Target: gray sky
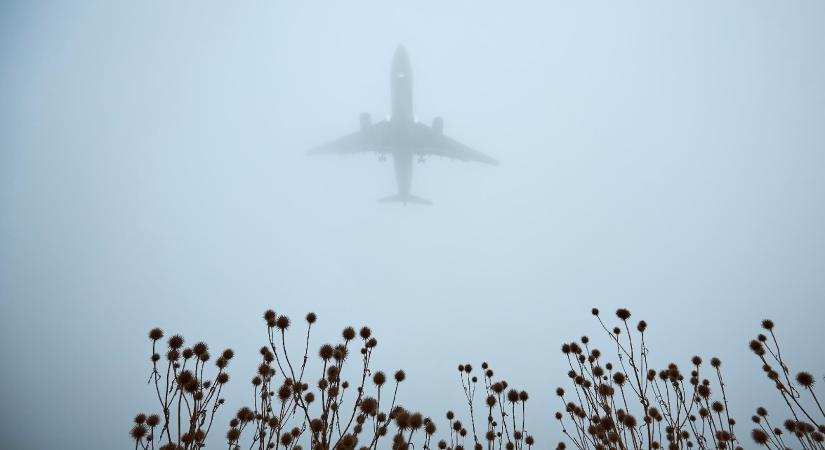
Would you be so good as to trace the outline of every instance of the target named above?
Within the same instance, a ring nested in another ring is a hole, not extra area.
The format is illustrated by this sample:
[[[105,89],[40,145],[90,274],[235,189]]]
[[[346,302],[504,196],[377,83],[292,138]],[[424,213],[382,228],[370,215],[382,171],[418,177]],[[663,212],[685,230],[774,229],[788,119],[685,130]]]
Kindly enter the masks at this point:
[[[825,63],[823,58],[825,3],[818,1],[571,2],[567,1],[257,2],[250,4],[199,2],[7,2],[0,6],[0,346],[1,446],[18,449],[124,448],[132,415],[151,406],[147,330],[154,326],[236,350],[228,411],[245,405],[257,348],[264,343],[263,310],[270,306],[297,319],[311,309],[320,316],[313,348],[336,335],[346,325],[371,325],[379,338],[378,367],[408,371],[401,402],[440,419],[448,407],[463,411],[456,364],[486,360],[511,383],[529,390],[528,426],[545,449],[560,438],[551,414],[559,407],[552,388],[567,382],[559,344],[587,333],[603,341],[588,310],[624,306],[649,322],[654,362],[686,362],[692,354],[723,359],[733,408],[742,423],[760,403],[779,408],[746,345],[763,317],[775,318],[794,367],[824,374],[823,355],[803,350],[825,340],[825,146]],[[402,207],[374,202],[395,192],[392,167],[373,156],[307,158],[302,151],[356,129],[362,110],[380,118],[389,112],[389,63],[397,44],[404,42],[412,60],[417,115],[424,121],[443,115],[446,133],[502,161],[498,168],[433,159],[415,167],[412,192],[434,201],[433,207]],[[215,436],[220,439],[230,414],[224,413]]]

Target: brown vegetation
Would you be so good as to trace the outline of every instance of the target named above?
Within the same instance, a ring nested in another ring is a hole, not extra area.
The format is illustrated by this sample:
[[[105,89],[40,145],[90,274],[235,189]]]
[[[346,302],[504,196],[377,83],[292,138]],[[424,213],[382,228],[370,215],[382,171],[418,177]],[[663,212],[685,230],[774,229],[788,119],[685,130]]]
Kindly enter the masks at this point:
[[[430,449],[437,429],[433,420],[397,404],[398,387],[407,377],[401,369],[391,377],[370,367],[372,356],[378,342],[369,327],[343,329],[339,343],[321,345],[314,357],[320,369],[309,367],[311,328],[318,318],[312,312],[305,317],[306,331],[301,335],[303,354],[290,355],[286,339],[293,322],[269,309],[264,315],[268,340],[260,349],[260,361],[251,383],[254,402],[236,412],[225,435],[228,448],[302,450],[301,441],[314,450],[377,450],[383,438],[390,436],[392,450]],[[554,414],[568,443],[559,442],[557,450],[571,445],[580,450],[743,449],[742,438],[735,433],[736,422],[730,415],[720,359],[712,356],[706,364],[700,356],[693,356],[684,371],[674,362],[659,370],[650,366],[645,321],[631,322],[630,310],[616,310],[617,325],[610,329],[596,308],[592,312],[606,336],[611,356],[595,347],[588,336],[561,346],[569,370],[570,390],[556,388],[563,408]],[[183,450],[202,448],[224,401],[220,392],[229,379],[226,368],[235,353],[225,349],[211,367],[209,348],[203,341],[186,348],[180,335],[169,337],[164,356],[157,351],[164,332],[157,328],[150,331],[152,371],[150,380],[162,414],[137,414],[130,432],[136,449]],[[447,436],[437,443],[438,450],[532,450],[535,441],[526,428],[525,416],[529,393],[511,387],[506,380],[494,378],[494,372],[485,361],[479,371],[470,364],[459,364],[460,383],[467,403],[468,420],[462,422],[453,411],[447,411]],[[750,342],[750,348],[759,358],[765,373],[791,413],[782,424],[772,422],[765,407],[756,408],[750,437],[756,444],[779,450],[798,446],[807,450],[825,450],[825,412],[814,390],[816,378],[804,370],[793,376],[782,354],[771,320],[761,323],[765,332]],[[343,379],[348,361],[355,367],[354,385]],[[475,418],[485,416],[483,426]]]
[[[252,405],[240,408],[230,421],[226,441],[230,450],[244,448],[264,450],[281,447],[285,450],[301,450],[300,442],[305,439],[313,450],[376,450],[381,439],[391,433],[393,450],[408,450],[417,439],[422,449],[428,449],[436,428],[433,421],[419,413],[407,410],[396,403],[399,385],[406,379],[405,371],[397,370],[390,380],[382,371],[372,372],[370,362],[378,342],[368,327],[362,327],[357,333],[351,326],[343,329],[340,343],[321,345],[317,353],[321,368],[311,387],[305,378],[311,377],[308,366],[311,328],[318,318],[312,313],[306,315],[303,355],[289,355],[286,335],[292,324],[288,316],[269,310],[263,316],[266,323],[268,342],[259,351],[261,360],[251,384],[254,401]],[[232,353],[227,349],[218,362],[217,384],[203,378],[203,364],[207,359],[199,358],[189,377],[185,355],[183,365],[170,355],[165,388],[158,387],[158,395],[165,417],[161,433],[137,419],[132,434],[137,448],[170,450],[199,448],[203,446],[216,411],[225,402],[219,397],[221,385],[229,380],[223,369]],[[346,363],[357,359],[360,364],[355,385],[342,378]],[[189,427],[177,428],[167,425],[182,418]],[[183,411],[168,407],[175,402],[188,406]],[[162,377],[154,375],[157,384]],[[170,352],[175,351],[170,340]],[[196,353],[187,348],[184,353]],[[152,357],[155,366],[159,358]]]
[[[762,323],[762,327],[771,337],[761,334],[749,344],[750,348],[760,359],[763,371],[789,409],[791,416],[782,423],[787,436],[778,423],[772,424],[769,418],[767,409],[759,406],[751,420],[756,426],[750,434],[757,444],[773,449],[784,449],[791,445],[799,445],[803,450],[825,449],[825,413],[814,390],[816,379],[810,373],[802,371],[797,373],[794,381],[791,380],[791,371],[783,358],[778,340],[774,331],[775,327],[773,321],[765,319]]]

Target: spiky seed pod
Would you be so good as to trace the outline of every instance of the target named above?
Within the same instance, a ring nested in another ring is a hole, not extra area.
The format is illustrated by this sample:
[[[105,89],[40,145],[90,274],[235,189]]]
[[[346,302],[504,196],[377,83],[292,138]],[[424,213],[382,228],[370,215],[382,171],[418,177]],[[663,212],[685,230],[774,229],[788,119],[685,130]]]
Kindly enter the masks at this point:
[[[251,421],[254,419],[254,414],[249,407],[241,407],[236,414],[236,417],[243,423]]]
[[[232,443],[236,441],[240,438],[241,433],[239,429],[232,427],[227,433],[226,437],[229,442]]]
[[[289,317],[285,315],[281,315],[276,319],[275,326],[283,332],[286,331],[289,327],[291,323]]]
[[[169,348],[175,350],[179,349],[183,345],[184,341],[184,339],[181,335],[177,334],[175,334],[169,338],[168,343]]]
[[[432,436],[436,431],[436,426],[432,421],[428,421],[425,426],[424,429],[425,433],[429,436]]]
[[[371,397],[366,397],[361,401],[360,406],[361,411],[365,414],[369,415],[373,415],[377,412],[378,404],[377,400]]]
[[[321,420],[317,419],[312,419],[310,422],[310,428],[313,433],[319,433],[323,428],[323,423]]]
[[[196,380],[192,379],[183,386],[185,391],[189,393],[195,393],[198,389],[198,383]]]
[[[372,332],[370,328],[366,326],[365,326],[360,329],[359,334],[359,335],[362,339],[366,340],[370,338]]]
[[[451,411],[447,411],[446,416],[447,419],[451,421],[452,420],[454,419],[454,413]]]
[[[512,389],[508,391],[507,396],[507,400],[511,402],[512,403],[517,403],[519,400],[519,393],[516,389]]]
[[[305,319],[310,325],[315,323],[317,320],[317,315],[313,312],[311,312],[307,314]]]
[[[216,378],[216,382],[219,384],[224,384],[228,382],[229,381],[229,377],[228,373],[224,372],[220,372]]]
[[[355,331],[353,327],[347,326],[349,327],[344,328],[342,332],[342,338],[346,341],[348,341],[353,340],[356,334]]]
[[[231,360],[234,356],[234,351],[231,349],[226,349],[222,352],[222,356],[226,361]]]
[[[572,342],[570,345],[570,351],[575,354],[579,354],[583,351],[581,349],[576,342]]]
[[[277,394],[280,400],[283,402],[287,401],[291,396],[292,394],[292,389],[289,385],[285,384],[283,384],[279,389]]]
[[[719,358],[715,357],[714,357],[712,358],[711,359],[711,366],[715,368],[719,368],[721,365],[721,361]]]
[[[418,414],[417,412],[409,416],[409,424],[411,429],[416,430],[420,429],[423,424],[423,417],[419,412]]]
[[[202,355],[203,353],[207,352],[208,348],[207,344],[203,342],[197,342],[192,348],[193,353],[198,356]]]
[[[269,309],[265,311],[263,315],[263,319],[267,322],[274,322],[277,316],[274,310],[270,309]]]
[[[139,441],[145,437],[148,433],[148,429],[145,425],[141,424],[136,424],[130,431],[130,435],[134,440]]]
[[[334,351],[333,347],[329,344],[325,344],[320,347],[319,352],[319,356],[321,359],[326,361],[332,358]]]
[[[523,402],[526,402],[529,398],[529,394],[525,391],[520,391],[519,394],[519,400]]]
[[[565,392],[563,388],[559,387],[556,390],[556,394],[560,397],[564,396]]]
[[[815,383],[815,378],[810,373],[802,371],[798,373],[796,377],[796,381],[802,386],[808,389],[812,388]]]
[[[386,375],[381,371],[377,371],[373,376],[373,381],[376,386],[382,386],[386,381]]]
[[[373,348],[377,346],[377,339],[373,337],[372,337],[367,341],[366,346],[368,348]]]
[[[149,331],[148,336],[150,340],[155,341],[159,340],[164,337],[163,336],[163,331],[159,328],[154,328]]]
[[[491,395],[489,395],[486,399],[486,403],[488,407],[492,408],[496,403],[496,399],[495,396]]]
[[[402,370],[397,370],[394,375],[394,379],[399,383],[404,381],[406,377],[406,375],[404,371]]]
[[[160,420],[159,416],[157,414],[153,414],[149,416],[148,416],[146,420],[146,424],[150,427],[155,427],[159,424]]]
[[[754,441],[759,445],[766,446],[769,440],[769,436],[765,432],[760,429],[753,429],[751,435]]]
[[[772,330],[774,327],[774,323],[772,320],[768,319],[764,319],[761,324],[764,329],[768,330]]]
[[[625,308],[620,308],[616,310],[616,315],[620,320],[624,321],[628,320],[631,316],[631,314],[629,310]]]
[[[339,344],[335,346],[333,353],[333,359],[340,362],[346,359],[348,355],[348,351],[347,347],[341,344]]]

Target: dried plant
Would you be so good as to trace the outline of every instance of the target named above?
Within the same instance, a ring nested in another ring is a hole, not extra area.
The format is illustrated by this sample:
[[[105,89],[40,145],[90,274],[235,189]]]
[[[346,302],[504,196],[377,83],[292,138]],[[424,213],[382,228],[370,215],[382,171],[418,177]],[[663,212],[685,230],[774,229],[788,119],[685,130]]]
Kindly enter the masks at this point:
[[[153,386],[162,411],[161,415],[138,414],[134,420],[135,424],[129,433],[135,442],[135,448],[168,450],[185,449],[194,449],[202,447],[211,429],[218,409],[225,403],[220,396],[222,388],[230,380],[226,368],[234,353],[229,349],[225,350],[215,361],[216,372],[213,377],[207,378],[207,367],[211,357],[207,343],[199,342],[190,347],[184,348],[184,337],[175,334],[167,340],[168,348],[164,359],[157,351],[158,342],[164,337],[161,328],[154,328],[148,333],[152,344],[152,370],[149,381]]]
[[[290,317],[269,310],[264,313],[268,342],[260,350],[260,364],[251,383],[254,401],[251,406],[240,408],[230,421],[226,441],[230,450],[249,449],[271,449],[280,446],[285,450],[302,450],[301,442],[308,443],[311,450],[376,450],[382,438],[393,432],[392,444],[393,450],[408,450],[418,440],[422,449],[428,449],[436,427],[433,421],[419,413],[409,411],[396,403],[399,386],[407,377],[403,370],[396,371],[391,380],[381,371],[372,372],[370,362],[378,342],[369,327],[362,327],[357,333],[353,327],[344,327],[341,343],[320,345],[317,355],[319,362],[319,377],[312,388],[305,380],[313,370],[309,367],[311,330],[318,317],[311,312],[305,318],[307,326],[303,341],[303,352],[297,358],[288,351],[287,332],[291,326]],[[137,448],[154,449],[157,442],[167,442],[159,449],[166,450],[203,448],[218,408],[225,403],[220,397],[221,386],[228,381],[228,375],[224,370],[233,353],[226,349],[216,363],[218,370],[213,382],[204,378],[204,367],[209,358],[206,344],[199,343],[180,352],[184,339],[176,335],[169,340],[168,365],[165,379],[158,367],[160,356],[155,353],[155,345],[163,334],[158,328],[149,333],[153,343],[153,369],[152,376],[165,417],[138,415],[131,433]],[[343,379],[347,362],[356,359],[349,355],[357,349],[360,362],[353,393],[350,382]]]
[[[711,358],[709,373],[705,379],[702,359],[697,356],[692,357],[690,374],[684,374],[674,362],[665,369],[657,371],[650,366],[648,360],[649,349],[645,340],[646,322],[640,320],[635,326],[635,338],[629,322],[631,314],[627,309],[616,310],[619,324],[611,330],[605,324],[596,308],[592,311],[616,350],[616,362],[605,361],[600,349],[592,348],[589,338],[585,335],[578,342],[564,343],[561,350],[570,364],[568,375],[574,388],[570,395],[560,386],[556,392],[564,405],[564,411],[555,414],[564,434],[579,449],[683,449],[697,447],[701,449],[720,449],[741,448],[734,432],[735,421],[729,417],[726,393],[718,358]],[[567,446],[560,442],[557,448],[563,449]]]
[[[300,450],[300,437],[307,435],[311,450],[341,449],[376,449],[381,438],[388,434],[393,420],[398,430],[393,439],[393,448],[404,450],[410,446],[417,432],[423,429],[424,448],[428,448],[430,436],[436,431],[433,423],[419,413],[410,412],[396,404],[398,387],[406,378],[402,369],[394,373],[391,398],[387,392],[387,376],[381,371],[372,373],[370,364],[373,352],[378,342],[368,327],[362,327],[358,333],[351,327],[344,328],[340,344],[323,344],[317,353],[321,368],[313,389],[304,380],[308,368],[311,327],[316,321],[316,315],[311,313],[306,316],[307,329],[305,334],[303,356],[297,361],[289,355],[286,334],[292,321],[286,316],[268,309],[263,316],[267,324],[268,345],[260,348],[261,360],[257,375],[252,380],[255,402],[251,408],[242,408],[231,421],[227,438],[230,449],[238,449],[245,430],[253,430],[249,448],[267,449],[280,445],[286,450]],[[360,367],[350,405],[345,406],[350,383],[342,378],[347,361],[351,360],[350,351],[359,349]],[[373,395],[367,395],[367,388],[373,389]],[[280,376],[280,384],[275,381]]]
[[[761,334],[749,344],[750,348],[760,359],[764,373],[773,384],[791,413],[791,417],[783,422],[783,426],[790,436],[787,437],[789,441],[796,441],[804,449],[825,449],[825,412],[814,390],[816,378],[808,372],[802,371],[797,373],[794,383],[791,379],[791,371],[783,358],[778,340],[774,331],[775,325],[771,319],[762,320],[762,327],[771,337]],[[788,448],[783,436],[785,432],[776,424],[771,424],[766,407],[758,407],[752,420],[757,427],[752,430],[751,436],[757,444],[774,449],[783,449]]]
[[[391,435],[392,450],[430,449],[437,427],[431,419],[397,404],[398,389],[406,374],[399,369],[390,380],[384,372],[371,370],[371,359],[378,342],[369,327],[343,329],[339,343],[321,345],[315,359],[310,357],[311,330],[318,318],[311,312],[305,317],[306,329],[301,338],[301,354],[290,356],[287,333],[292,324],[288,316],[265,311],[267,342],[260,350],[260,362],[252,382],[252,406],[240,408],[230,421],[226,439],[229,450],[264,449],[302,450],[303,442],[312,450],[377,450],[382,438]],[[690,360],[690,373],[683,373],[674,362],[659,371],[650,366],[645,320],[630,325],[631,313],[625,308],[616,310],[618,325],[610,329],[595,308],[592,312],[615,350],[615,359],[609,362],[587,336],[560,347],[568,362],[572,393],[559,386],[556,392],[565,407],[555,414],[568,441],[579,450],[702,449],[741,449],[729,411],[720,359],[713,357],[707,367],[698,355]],[[225,349],[211,368],[209,349],[202,341],[184,349],[184,338],[177,334],[168,339],[165,357],[157,352],[163,332],[158,327],[148,332],[152,345],[150,382],[162,414],[137,414],[130,434],[138,450],[186,450],[204,447],[217,413],[224,402],[220,390],[230,380],[226,368],[235,353]],[[493,370],[484,361],[479,374],[469,363],[457,366],[469,418],[463,424],[452,411],[447,412],[449,438],[438,441],[439,450],[509,450],[531,450],[535,442],[524,425],[528,392],[510,387],[504,379],[495,380]],[[798,444],[805,450],[825,450],[825,412],[814,390],[816,378],[806,371],[793,376],[783,357],[772,320],[762,321],[765,332],[750,342],[750,348],[760,359],[763,370],[792,414],[781,425],[770,421],[766,407],[757,407],[751,437],[759,445],[778,450]],[[344,379],[348,363],[356,359],[354,385]],[[483,427],[475,419],[487,416]],[[560,442],[556,449],[566,449],[566,443]],[[309,361],[316,360],[318,367],[313,369]],[[319,377],[309,382],[310,372]]]
[[[494,373],[487,363],[481,363],[484,405],[479,409],[486,413],[486,423],[485,434],[479,439],[475,418],[477,413],[475,402],[477,398],[476,394],[479,384],[479,377],[473,374],[473,367],[470,363],[458,365],[462,389],[467,402],[471,431],[468,431],[463,423],[457,419],[452,411],[447,412],[446,417],[449,422],[449,442],[441,440],[437,446],[442,450],[464,450],[467,445],[467,435],[471,432],[473,450],[492,450],[505,448],[507,450],[521,450],[526,445],[529,450],[535,443],[534,438],[526,433],[525,416],[526,406],[529,396],[527,392],[511,388],[505,380],[493,381]]]

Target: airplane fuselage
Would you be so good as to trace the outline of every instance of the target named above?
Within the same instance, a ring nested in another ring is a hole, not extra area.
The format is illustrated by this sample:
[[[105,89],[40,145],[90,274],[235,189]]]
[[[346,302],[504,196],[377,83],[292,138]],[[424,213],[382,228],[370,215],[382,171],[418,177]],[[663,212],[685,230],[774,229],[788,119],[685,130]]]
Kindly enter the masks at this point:
[[[410,62],[404,47],[399,46],[396,50],[393,59],[391,70],[391,115],[390,120],[393,130],[393,141],[394,147],[392,152],[399,195],[403,197],[409,196],[412,178],[413,156],[413,150],[401,144],[407,142],[406,135],[414,123],[413,104],[412,72]]]

